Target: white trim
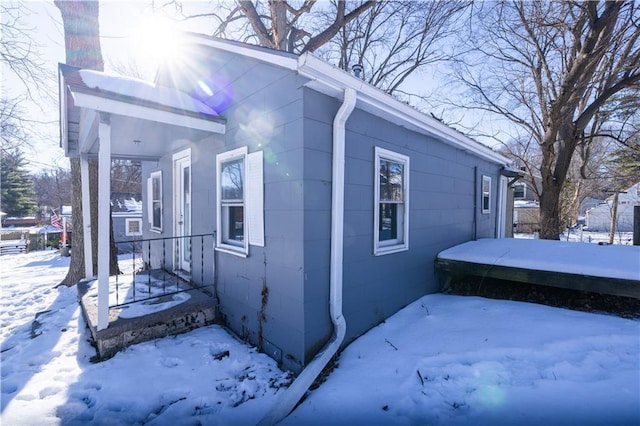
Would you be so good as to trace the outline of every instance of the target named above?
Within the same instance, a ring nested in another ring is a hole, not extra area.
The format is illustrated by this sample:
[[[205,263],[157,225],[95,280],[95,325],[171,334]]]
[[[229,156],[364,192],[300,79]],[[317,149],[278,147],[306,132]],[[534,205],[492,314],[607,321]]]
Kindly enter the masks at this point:
[[[297,58],[284,56],[282,53],[277,54],[265,48],[257,46],[253,46],[242,43],[235,43],[211,38],[199,37],[195,34],[191,34],[187,33],[188,36],[195,36],[193,38],[195,43],[225,51],[249,57],[291,70],[296,70],[298,66]]]
[[[216,155],[216,225],[217,229],[216,236],[216,249],[222,252],[234,254],[246,257],[249,251],[249,246],[247,233],[246,196],[246,166],[248,149],[246,146]],[[221,197],[221,169],[222,163],[241,158],[243,160],[245,169],[245,182],[243,182],[243,197],[244,233],[243,244],[238,246],[229,244],[223,242],[222,206]]]
[[[153,192],[152,185],[152,180],[151,176],[147,177],[146,199],[146,203],[147,223],[149,224],[149,228],[151,228],[153,223],[153,215],[152,192]]]
[[[492,178],[486,175],[482,175],[481,182],[481,213],[484,214],[491,214],[492,190]],[[487,208],[485,208],[485,194],[488,199]],[[488,184],[488,189],[489,190],[485,191],[485,182],[489,183]]]
[[[156,170],[158,171],[151,172],[150,175],[151,184],[149,188],[150,192],[149,197],[151,205],[149,213],[150,223],[150,231],[161,233],[163,229],[163,214],[164,216],[163,207],[163,187],[162,170]],[[153,195],[153,180],[157,177],[159,180],[159,192],[160,196],[159,200],[160,206],[160,222],[159,227],[154,226],[154,215],[153,206],[154,200]]]
[[[408,250],[409,246],[409,193],[410,158],[406,156],[393,151],[387,150],[376,146],[374,150],[374,204],[373,208],[374,214],[374,241],[373,254],[377,256],[389,254]],[[395,240],[391,240],[384,243],[380,242],[379,227],[380,216],[379,212],[380,204],[380,172],[379,168],[381,159],[389,160],[403,164],[403,197],[402,208],[402,237]]]
[[[143,222],[141,217],[137,217],[135,218],[125,218],[125,236],[141,236],[143,235],[142,228],[142,222]],[[134,222],[138,223],[139,229],[137,232],[131,232],[130,229],[130,224],[132,223]]]
[[[93,254],[91,240],[91,215],[90,198],[89,175],[88,157],[84,154],[80,156],[80,164],[82,196],[81,203],[82,207],[83,229],[83,237],[84,241],[83,246],[84,258],[85,278],[93,277],[94,273],[93,268]]]
[[[514,194],[514,200],[526,200],[527,191],[527,187],[526,183],[522,182],[517,182],[513,184]],[[516,188],[520,188],[521,186],[522,190],[522,194],[523,193],[522,197],[517,197],[515,193]]]
[[[71,91],[75,106],[140,119],[169,124],[182,127],[222,134],[226,132],[226,125],[218,122],[176,113],[168,111],[106,98],[94,95]]]
[[[109,283],[110,261],[110,194],[111,190],[110,186],[111,160],[111,127],[105,117],[101,117],[98,130],[99,138],[98,163],[98,313],[97,330],[99,331],[107,328],[109,323]]]
[[[68,114],[67,107],[68,103],[67,96],[67,85],[63,74],[60,68],[58,69],[59,87],[59,98],[60,124],[60,145],[64,152],[67,157],[69,153],[68,140],[68,123],[67,118]]]
[[[97,128],[96,123],[98,123],[99,119],[97,111],[88,109],[81,109],[80,112],[78,143],[78,153],[86,153],[90,150],[97,138],[96,132]]]
[[[264,224],[264,202],[263,151],[258,151],[247,155],[246,167],[245,171],[246,179],[246,231],[249,244],[262,247],[265,247]]]
[[[183,192],[181,183],[183,178],[181,170],[183,161],[188,160],[189,174],[189,192],[192,197],[191,186],[192,186],[191,165],[191,147],[173,154],[172,158],[173,170],[173,236],[176,237],[179,235],[180,227],[178,215],[178,209],[182,202],[182,198]],[[183,268],[183,263],[182,259],[177,257],[180,241],[175,237],[173,247],[174,258],[176,262],[173,266],[174,271],[182,270],[190,273],[191,265],[188,265],[188,269]],[[190,228],[192,226],[191,217],[189,217]],[[190,212],[193,211],[192,205]],[[191,234],[190,229],[188,234]]]
[[[506,222],[507,200],[508,182],[508,178],[504,176],[500,176],[499,184],[498,188],[498,192],[497,209],[498,207],[497,215],[496,238],[504,238],[506,230]]]

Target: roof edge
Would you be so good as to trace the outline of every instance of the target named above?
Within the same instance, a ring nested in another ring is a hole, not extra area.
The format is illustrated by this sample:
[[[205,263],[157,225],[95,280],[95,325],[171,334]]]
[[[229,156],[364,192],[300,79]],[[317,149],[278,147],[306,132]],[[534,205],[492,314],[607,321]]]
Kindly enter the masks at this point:
[[[455,146],[480,156],[485,159],[498,164],[505,165],[511,164],[511,160],[495,151],[489,147],[478,142],[438,120],[423,113],[412,107],[401,102],[383,91],[324,61],[309,53],[305,53],[298,58],[298,72],[316,83],[324,84],[331,92],[349,87],[357,91],[359,100],[385,113],[396,117],[433,135],[446,141],[452,141]]]

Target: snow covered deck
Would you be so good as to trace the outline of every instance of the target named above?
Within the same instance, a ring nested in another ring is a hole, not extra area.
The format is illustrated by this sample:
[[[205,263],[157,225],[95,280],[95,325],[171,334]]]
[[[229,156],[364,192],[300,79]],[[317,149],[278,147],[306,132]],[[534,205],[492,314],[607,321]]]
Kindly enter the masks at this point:
[[[435,267],[443,274],[446,281],[468,275],[511,281],[628,297],[640,299],[640,246],[603,245],[557,241],[518,239],[506,238],[504,239],[484,239],[468,242],[445,250],[438,254]]]

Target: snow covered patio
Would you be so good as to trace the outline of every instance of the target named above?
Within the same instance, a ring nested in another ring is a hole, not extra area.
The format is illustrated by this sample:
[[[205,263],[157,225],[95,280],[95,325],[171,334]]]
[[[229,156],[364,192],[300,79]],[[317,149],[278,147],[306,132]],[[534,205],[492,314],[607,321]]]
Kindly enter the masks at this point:
[[[512,282],[532,284],[640,299],[640,246],[606,245],[543,240],[504,238],[506,239],[483,239],[462,244],[443,251],[437,256],[436,265],[446,288],[454,280],[458,280],[466,276],[498,279]]]

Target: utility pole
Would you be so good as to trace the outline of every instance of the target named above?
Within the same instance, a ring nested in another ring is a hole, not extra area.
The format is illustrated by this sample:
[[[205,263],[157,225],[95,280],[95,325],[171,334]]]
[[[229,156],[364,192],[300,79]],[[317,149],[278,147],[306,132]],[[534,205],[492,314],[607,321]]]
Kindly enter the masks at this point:
[[[617,214],[618,206],[619,192],[616,191],[614,194],[612,210],[611,219],[610,231],[609,236],[609,244],[613,244],[614,240],[615,231],[617,222]]]

